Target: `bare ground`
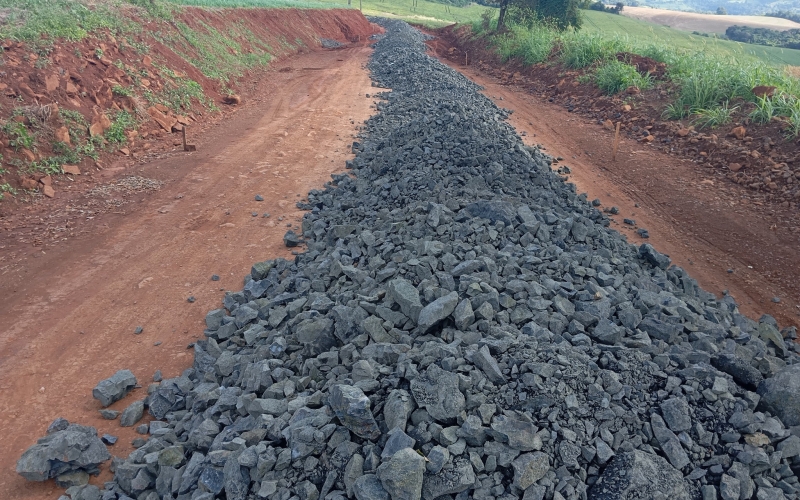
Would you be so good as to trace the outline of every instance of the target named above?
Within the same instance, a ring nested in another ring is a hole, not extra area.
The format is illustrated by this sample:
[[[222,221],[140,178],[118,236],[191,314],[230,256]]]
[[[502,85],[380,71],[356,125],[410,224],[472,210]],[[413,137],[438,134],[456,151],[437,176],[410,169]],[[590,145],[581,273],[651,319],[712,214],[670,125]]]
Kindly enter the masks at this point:
[[[54,483],[28,483],[14,472],[15,461],[45,430],[49,422],[60,416],[120,437],[111,453],[126,457],[132,450],[133,429],[99,418],[99,403],[90,397],[94,384],[122,368],[131,368],[143,387],[110,408],[121,410],[144,394],[154,372],[160,368],[166,377],[176,376],[191,365],[192,357],[186,346],[202,336],[205,312],[219,306],[225,290],[239,290],[253,262],[278,257],[293,258],[281,241],[289,226],[297,228],[303,214],[294,204],[343,169],[356,129],[370,114],[373,101],[364,96],[373,90],[364,67],[371,49],[362,46],[333,51],[318,51],[290,59],[260,82],[256,94],[234,117],[196,138],[197,153],[172,152],[151,163],[116,166],[125,173],[105,171],[109,178],[102,191],[121,205],[61,228],[77,236],[36,247],[25,237],[25,227],[3,233],[0,287],[0,318],[4,318],[0,342],[0,425],[7,438],[0,462],[0,498],[51,499],[59,495]],[[147,185],[142,179],[164,183],[156,190],[147,192],[108,190],[129,174],[140,180],[131,186]],[[135,327],[143,326],[143,334],[134,335]],[[254,201],[256,193],[263,196],[263,202]],[[110,476],[104,471],[97,484]],[[222,280],[210,281],[214,273]]]

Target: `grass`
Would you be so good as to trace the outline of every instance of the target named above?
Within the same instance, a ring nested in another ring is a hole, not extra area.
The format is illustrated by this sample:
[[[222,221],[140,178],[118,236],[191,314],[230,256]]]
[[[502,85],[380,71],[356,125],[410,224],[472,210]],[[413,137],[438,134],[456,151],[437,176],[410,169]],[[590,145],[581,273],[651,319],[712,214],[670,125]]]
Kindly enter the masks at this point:
[[[478,18],[486,8],[475,4],[464,7],[457,7],[441,3],[424,0],[417,0],[415,7],[410,0],[351,0],[349,4],[346,0],[190,0],[169,0],[172,4],[188,5],[204,7],[236,7],[259,8],[360,8],[365,15],[375,15],[398,18],[430,27],[439,27],[449,24],[470,22]]]
[[[0,39],[5,39],[41,43],[42,34],[46,34],[48,40],[62,38],[73,41],[82,39],[92,31],[103,28],[114,30],[122,30],[130,24],[105,4],[97,4],[90,8],[82,2],[71,0],[0,0],[0,8],[8,10],[9,16],[0,27]]]
[[[664,116],[671,119],[692,118],[700,128],[713,128],[728,123],[734,114],[752,105],[755,109],[750,115],[755,121],[766,123],[775,116],[784,118],[789,128],[788,137],[800,135],[800,80],[783,63],[800,63],[800,51],[748,46],[743,44],[702,37],[624,17],[592,11],[583,11],[585,23],[580,31],[556,32],[547,26],[535,25],[528,27],[513,26],[505,35],[494,35],[492,29],[495,21],[489,15],[472,23],[473,33],[486,37],[504,59],[515,57],[529,64],[540,62],[559,62],[568,68],[585,70],[578,80],[583,83],[591,82],[606,93],[613,95],[632,86],[645,89],[654,84],[649,76],[640,75],[635,68],[617,60],[617,53],[626,52],[651,58],[666,65],[666,79],[672,82],[672,102],[665,107]],[[777,97],[767,104],[750,92],[756,86],[773,86],[777,88]]]
[[[607,36],[616,36],[628,39],[632,45],[653,45],[702,53],[727,60],[732,58],[779,65],[800,66],[800,50],[784,49],[742,43],[695,35],[690,33],[622,16],[587,10],[581,12],[584,20],[582,32]]]
[[[594,81],[595,85],[607,94],[612,95],[620,92],[631,87],[635,87],[641,90],[644,90],[651,87],[652,83],[650,77],[641,75],[635,67],[616,60],[612,60],[605,63],[597,68],[594,77]]]

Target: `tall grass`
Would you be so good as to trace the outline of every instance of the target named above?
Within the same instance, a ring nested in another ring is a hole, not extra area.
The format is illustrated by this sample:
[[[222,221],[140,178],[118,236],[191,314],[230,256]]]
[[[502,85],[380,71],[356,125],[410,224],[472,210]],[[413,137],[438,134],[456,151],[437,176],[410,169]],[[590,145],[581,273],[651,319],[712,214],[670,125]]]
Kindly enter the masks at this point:
[[[551,53],[557,36],[555,31],[545,26],[536,26],[530,29],[521,26],[511,25],[508,32],[497,38],[496,42],[498,51],[504,61],[513,58],[517,58],[530,65],[546,61]]]
[[[562,63],[569,68],[578,69],[587,67],[598,62],[612,60],[617,52],[625,51],[628,45],[623,39],[616,37],[606,37],[595,34],[590,34],[580,31],[567,33],[562,36],[560,41],[562,45],[559,58]]]
[[[644,90],[651,87],[652,83],[649,75],[645,76],[641,75],[635,67],[616,60],[612,60],[598,67],[595,73],[594,78],[595,85],[607,94],[611,95],[617,93],[630,87],[635,87],[641,90]]]

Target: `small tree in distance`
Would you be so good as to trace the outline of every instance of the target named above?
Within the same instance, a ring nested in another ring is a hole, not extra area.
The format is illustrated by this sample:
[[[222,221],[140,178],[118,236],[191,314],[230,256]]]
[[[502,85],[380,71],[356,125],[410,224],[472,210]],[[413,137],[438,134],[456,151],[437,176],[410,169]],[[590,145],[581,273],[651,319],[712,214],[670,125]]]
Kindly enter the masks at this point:
[[[503,31],[508,17],[514,21],[524,23],[534,21],[541,21],[547,23],[560,30],[564,30],[570,27],[578,29],[581,25],[581,20],[579,12],[579,0],[494,0],[500,9],[497,27],[497,31]]]

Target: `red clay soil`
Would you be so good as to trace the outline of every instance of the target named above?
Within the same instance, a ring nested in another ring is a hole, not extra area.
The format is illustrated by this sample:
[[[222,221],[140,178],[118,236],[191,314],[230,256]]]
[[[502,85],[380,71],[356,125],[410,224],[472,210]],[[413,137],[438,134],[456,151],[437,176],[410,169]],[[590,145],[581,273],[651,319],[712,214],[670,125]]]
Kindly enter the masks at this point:
[[[78,42],[57,41],[48,53],[20,42],[4,41],[0,55],[4,71],[0,73],[0,123],[13,119],[22,121],[30,131],[38,131],[37,148],[11,147],[13,136],[0,133],[0,151],[5,174],[0,169],[0,184],[7,182],[21,193],[17,198],[7,197],[0,205],[0,217],[29,208],[29,202],[38,200],[44,183],[50,183],[57,198],[65,188],[81,190],[93,182],[92,175],[121,156],[136,156],[150,151],[154,141],[169,135],[186,125],[194,129],[224,115],[224,102],[228,92],[243,92],[239,82],[250,82],[257,73],[256,69],[226,83],[207,77],[187,60],[199,56],[176,27],[180,22],[202,33],[212,29],[225,34],[240,33],[232,40],[241,46],[240,55],[255,51],[254,40],[270,47],[270,54],[277,59],[319,47],[322,38],[345,43],[365,42],[376,29],[359,11],[347,9],[318,10],[278,9],[209,9],[184,8],[175,20],[136,19],[136,9],[127,9],[124,13],[143,25],[142,33],[116,38],[108,32],[96,32]],[[55,142],[65,142],[74,147],[66,135],[65,122],[60,110],[78,111],[93,128],[92,135],[106,132],[113,112],[121,109],[137,113],[140,119],[147,120],[135,131],[128,131],[128,142],[121,147],[112,147],[96,162],[87,157],[77,165],[84,175],[79,178],[58,176],[42,181],[44,172],[25,173],[30,162],[42,160],[53,155]],[[186,78],[200,85],[207,99],[223,108],[223,113],[210,112],[195,98],[189,108],[176,111],[159,104],[153,107],[141,97],[146,91],[157,95],[184,83]],[[134,89],[139,96],[122,96],[112,92],[115,87]],[[145,53],[138,52],[143,45],[149,47]],[[11,165],[20,162],[24,165],[18,169]],[[161,40],[171,40],[168,47]]]
[[[193,362],[189,344],[202,337],[206,311],[219,307],[225,290],[239,290],[253,262],[279,257],[293,258],[281,240],[288,228],[297,228],[303,214],[295,205],[312,189],[321,188],[333,172],[342,172],[358,127],[371,113],[375,102],[364,95],[374,91],[364,68],[371,50],[363,42],[341,50],[313,50],[276,64],[267,74],[243,82],[253,90],[242,95],[247,103],[228,119],[191,138],[198,150],[192,154],[170,146],[136,158],[122,157],[94,175],[91,183],[81,184],[50,201],[32,206],[40,215],[0,234],[0,316],[3,326],[0,336],[0,424],[6,439],[0,462],[0,498],[53,500],[63,491],[52,482],[29,483],[14,472],[15,463],[23,451],[43,435],[49,422],[60,416],[121,438],[110,452],[123,457],[132,452],[133,428],[121,428],[118,421],[102,420],[90,391],[97,382],[122,368],[132,369],[142,387],[110,407],[120,410],[144,396],[154,371],[161,369],[165,378],[178,375]],[[111,477],[106,464],[100,477],[91,479],[98,486]],[[138,325],[144,328],[140,335],[133,334]],[[220,275],[220,281],[210,281],[212,274]]]
[[[534,76],[506,78],[511,68],[494,61],[464,66],[463,49],[450,45],[453,39],[443,36],[429,42],[432,52],[444,62],[484,87],[486,94],[501,107],[514,111],[509,120],[528,145],[542,144],[548,153],[561,159],[553,168],[570,174],[564,176],[591,199],[600,198],[603,209],[618,206],[619,216],[613,216],[613,226],[635,244],[647,241],[671,257],[674,263],[688,270],[705,289],[720,295],[726,291],[736,298],[743,313],[755,319],[766,313],[775,316],[782,326],[800,326],[800,219],[794,206],[784,208],[752,190],[734,183],[691,158],[666,152],[651,143],[644,143],[625,134],[621,140],[616,161],[612,160],[613,131],[599,124],[596,118],[573,110],[569,111],[549,94],[530,90],[539,85]],[[645,240],[635,232],[641,227],[648,230],[650,238]],[[635,220],[636,226],[624,224],[623,219]],[[438,33],[449,34],[446,28]]]

